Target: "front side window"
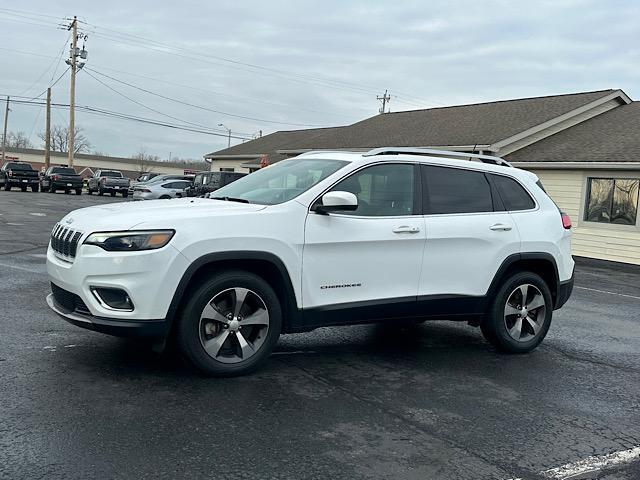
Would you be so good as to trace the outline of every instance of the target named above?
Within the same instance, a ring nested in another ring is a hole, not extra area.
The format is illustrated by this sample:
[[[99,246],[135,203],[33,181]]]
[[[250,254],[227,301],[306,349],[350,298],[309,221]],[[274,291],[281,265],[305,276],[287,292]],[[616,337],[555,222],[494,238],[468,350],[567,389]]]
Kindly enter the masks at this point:
[[[426,187],[423,196],[425,214],[449,214],[466,213],[493,212],[493,202],[490,185],[483,172],[454,168],[424,165],[422,169],[423,183]]]
[[[603,223],[609,223],[627,225],[635,225],[637,216],[640,179],[617,179],[591,178],[588,180],[587,199],[584,220],[589,221]]]
[[[414,204],[414,166],[410,164],[385,164],[368,167],[348,177],[334,186],[330,191],[345,191],[355,194],[358,199],[358,207],[355,211],[345,212],[351,215],[364,216],[404,216],[413,214]]]
[[[253,203],[269,205],[279,204],[293,199],[350,163],[339,160],[303,158],[298,159],[294,158],[289,160],[284,160],[246,176],[217,190],[214,197],[225,197],[238,199]]]

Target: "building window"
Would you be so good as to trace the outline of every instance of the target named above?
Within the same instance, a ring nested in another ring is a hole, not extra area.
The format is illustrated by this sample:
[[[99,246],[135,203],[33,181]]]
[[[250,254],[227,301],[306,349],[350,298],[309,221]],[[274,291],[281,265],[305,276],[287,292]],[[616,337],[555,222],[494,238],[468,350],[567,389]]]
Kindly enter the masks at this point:
[[[584,220],[593,222],[608,223],[627,225],[636,225],[639,194],[640,179],[624,179],[588,178],[587,200]]]
[[[234,172],[235,170],[235,168],[229,167],[221,167],[220,170],[222,172]]]

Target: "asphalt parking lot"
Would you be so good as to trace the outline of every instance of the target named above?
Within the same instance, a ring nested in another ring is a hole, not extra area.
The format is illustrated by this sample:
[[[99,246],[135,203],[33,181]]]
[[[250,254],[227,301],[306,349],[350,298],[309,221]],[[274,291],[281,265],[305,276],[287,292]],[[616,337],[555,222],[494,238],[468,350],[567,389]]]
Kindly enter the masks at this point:
[[[640,268],[588,264],[578,266],[574,294],[563,309],[556,312],[548,338],[535,352],[517,357],[498,354],[484,341],[478,329],[451,322],[428,323],[409,328],[370,325],[321,329],[305,334],[283,336],[265,368],[250,376],[227,379],[202,378],[173,356],[154,354],[146,345],[86,331],[67,324],[47,309],[45,297],[49,290],[44,263],[49,233],[57,220],[75,208],[122,199],[2,191],[0,203],[0,478],[176,478],[267,479],[337,478],[360,479],[524,479],[559,478],[640,479],[640,461],[606,463],[599,471],[568,477],[571,471],[550,469],[640,447]]]

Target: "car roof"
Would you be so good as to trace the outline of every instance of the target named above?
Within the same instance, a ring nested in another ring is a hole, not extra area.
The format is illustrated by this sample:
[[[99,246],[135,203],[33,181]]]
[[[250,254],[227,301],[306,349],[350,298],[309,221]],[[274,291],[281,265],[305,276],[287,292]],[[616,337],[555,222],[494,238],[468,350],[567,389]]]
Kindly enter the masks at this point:
[[[404,161],[433,165],[484,171],[508,175],[518,178],[536,181],[538,177],[533,173],[514,167],[499,157],[475,154],[471,152],[460,152],[443,150],[401,147],[383,147],[367,151],[321,150],[306,152],[292,159],[302,159],[314,158],[339,160],[363,165],[387,161],[393,162]]]

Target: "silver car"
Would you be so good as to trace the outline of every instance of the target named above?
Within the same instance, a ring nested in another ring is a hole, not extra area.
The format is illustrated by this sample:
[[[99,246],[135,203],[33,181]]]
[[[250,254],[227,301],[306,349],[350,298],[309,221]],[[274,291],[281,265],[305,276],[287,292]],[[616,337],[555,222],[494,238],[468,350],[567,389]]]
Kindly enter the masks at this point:
[[[180,180],[171,179],[152,184],[134,186],[133,193],[133,200],[142,200],[165,199],[185,197],[187,196],[186,189],[192,186],[193,182],[190,180]]]

